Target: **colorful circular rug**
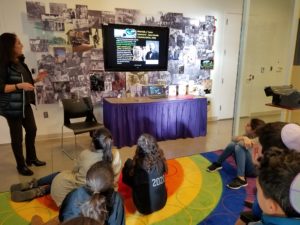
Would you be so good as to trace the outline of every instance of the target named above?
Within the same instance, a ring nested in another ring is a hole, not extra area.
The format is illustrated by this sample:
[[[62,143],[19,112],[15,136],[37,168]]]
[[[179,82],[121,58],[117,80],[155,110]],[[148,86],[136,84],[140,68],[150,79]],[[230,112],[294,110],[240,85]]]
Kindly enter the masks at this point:
[[[166,182],[168,193],[168,199],[165,207],[161,210],[155,213],[146,216],[142,215],[136,211],[132,200],[130,190],[126,185],[122,184],[119,185],[119,190],[125,201],[126,219],[126,224],[131,225],[160,224],[197,224],[210,214],[217,204],[220,198],[222,191],[222,181],[219,173],[210,174],[205,171],[205,169],[209,164],[208,160],[200,155],[196,155],[189,157],[185,157],[172,160],[168,160],[168,165],[169,171],[166,177]]]
[[[217,224],[215,219],[219,220],[220,218],[230,217],[230,223],[223,224],[233,224],[237,217],[239,212],[243,209],[243,204],[246,194],[245,190],[234,192],[228,190],[224,190],[224,183],[234,175],[225,174],[227,171],[219,173],[207,173],[206,169],[212,159],[216,158],[218,154],[211,152],[200,155],[196,155],[168,160],[169,171],[166,178],[166,182],[168,193],[168,198],[166,206],[161,210],[150,215],[144,216],[136,211],[131,196],[131,192],[128,186],[120,182],[119,185],[119,191],[124,198],[124,202],[126,214],[126,225],[140,225],[153,224],[157,225],[162,224],[166,225],[170,224]],[[52,218],[58,214],[58,210],[50,196],[45,196],[34,200],[30,202],[16,203],[10,201],[10,193],[0,193],[0,225],[24,225],[28,223],[33,215],[38,214],[46,221]],[[228,169],[234,171],[234,167],[227,163]]]

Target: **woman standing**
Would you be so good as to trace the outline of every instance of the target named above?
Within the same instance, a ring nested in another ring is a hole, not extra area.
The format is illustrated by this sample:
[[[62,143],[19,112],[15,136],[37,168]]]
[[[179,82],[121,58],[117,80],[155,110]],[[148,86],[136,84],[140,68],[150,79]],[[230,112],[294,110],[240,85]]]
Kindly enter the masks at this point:
[[[39,166],[43,166],[47,164],[36,157],[35,143],[36,131],[37,129],[31,104],[35,104],[34,83],[43,80],[46,74],[42,73],[38,74],[37,78],[33,79],[32,75],[26,64],[24,63],[23,46],[18,37],[12,33],[3,33],[0,37],[0,114],[6,118],[10,130],[11,144],[17,164],[17,169],[20,175],[29,176],[33,175],[33,171],[26,167],[32,165]],[[26,155],[26,164],[24,158],[22,146],[23,137],[22,126],[24,127],[26,133],[25,137]]]

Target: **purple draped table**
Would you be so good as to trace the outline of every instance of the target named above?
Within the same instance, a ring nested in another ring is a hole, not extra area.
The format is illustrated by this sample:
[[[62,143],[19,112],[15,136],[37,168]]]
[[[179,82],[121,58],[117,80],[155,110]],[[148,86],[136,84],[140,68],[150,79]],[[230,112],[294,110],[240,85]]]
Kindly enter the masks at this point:
[[[192,137],[205,136],[207,131],[207,98],[178,98],[156,99],[150,99],[147,97],[140,97],[138,98],[108,98],[104,99],[103,112],[104,122],[104,126],[110,130],[113,136],[115,146],[119,148],[125,146],[130,146],[135,145],[139,136],[143,133],[148,133],[154,136],[158,141]]]

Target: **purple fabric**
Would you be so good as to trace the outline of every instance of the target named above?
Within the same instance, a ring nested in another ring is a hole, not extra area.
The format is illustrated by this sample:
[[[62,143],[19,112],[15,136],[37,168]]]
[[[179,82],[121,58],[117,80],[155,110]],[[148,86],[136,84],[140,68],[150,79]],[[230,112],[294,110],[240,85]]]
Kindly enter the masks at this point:
[[[135,145],[138,138],[142,133],[148,133],[154,136],[158,141],[163,140],[201,136],[205,136],[207,131],[207,102],[206,98],[196,98],[192,99],[170,100],[159,102],[143,103],[113,104],[104,99],[103,114],[104,112],[104,124],[112,133],[114,141],[114,145],[118,147],[129,146]]]

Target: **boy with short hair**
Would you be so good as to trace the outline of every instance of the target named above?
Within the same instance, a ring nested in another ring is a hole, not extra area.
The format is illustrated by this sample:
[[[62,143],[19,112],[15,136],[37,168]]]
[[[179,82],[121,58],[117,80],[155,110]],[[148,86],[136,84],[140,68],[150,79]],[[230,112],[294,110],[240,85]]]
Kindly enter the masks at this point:
[[[300,214],[295,210],[291,204],[290,195],[290,188],[293,181],[300,172],[300,153],[296,151],[286,151],[283,149],[272,147],[265,152],[260,162],[259,173],[257,181],[257,192],[259,205],[263,211],[262,219],[258,222],[250,223],[252,225],[260,225],[264,224],[275,225],[293,225],[300,224]]]

